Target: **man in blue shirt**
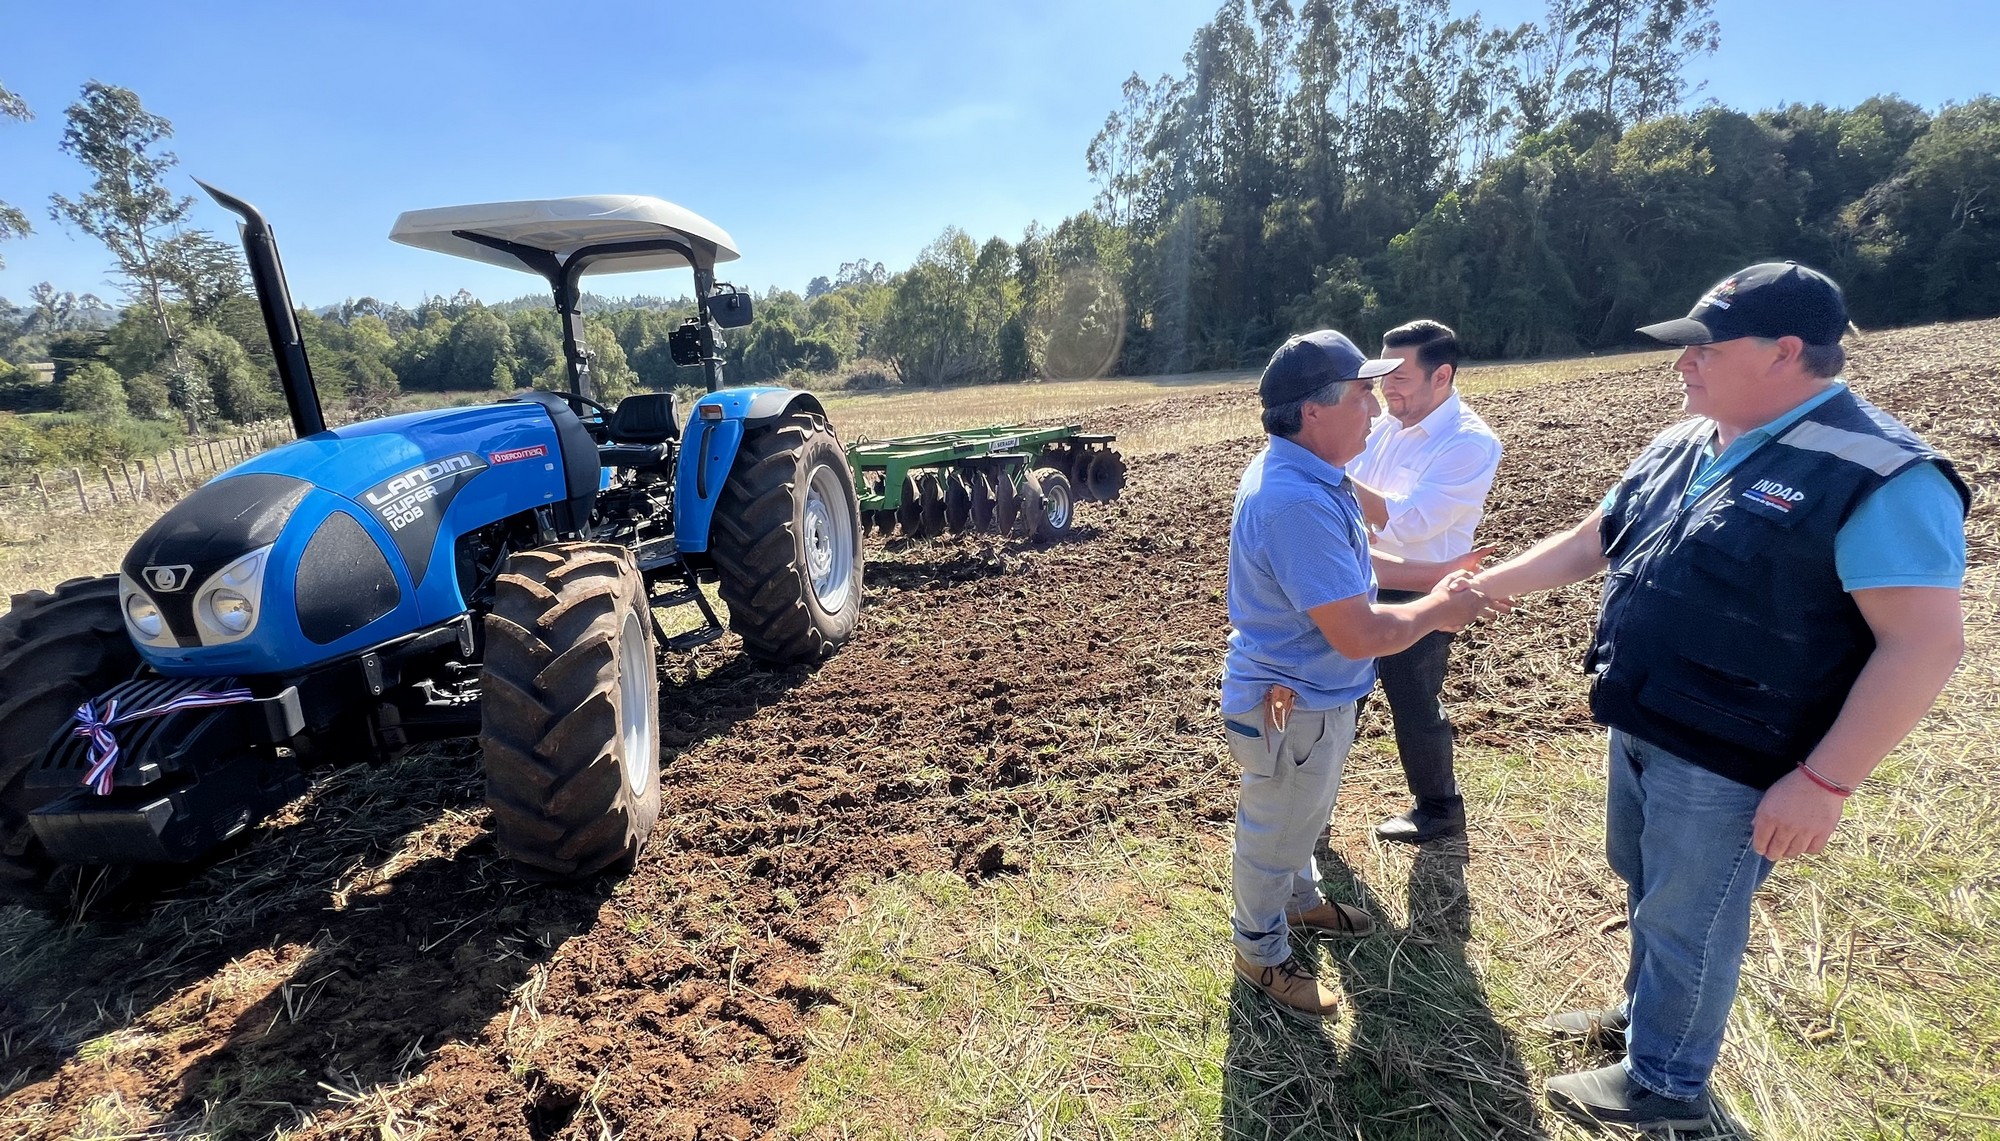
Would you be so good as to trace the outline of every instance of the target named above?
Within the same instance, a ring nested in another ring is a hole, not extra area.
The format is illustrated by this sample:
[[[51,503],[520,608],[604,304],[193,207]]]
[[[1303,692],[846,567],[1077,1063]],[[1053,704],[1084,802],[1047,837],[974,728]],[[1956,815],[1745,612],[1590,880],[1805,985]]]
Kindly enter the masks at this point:
[[[1288,936],[1292,924],[1331,935],[1365,935],[1374,925],[1364,911],[1324,901],[1312,852],[1333,805],[1342,763],[1353,739],[1356,703],[1374,685],[1374,657],[1400,651],[1436,629],[1458,629],[1488,608],[1481,593],[1464,588],[1462,574],[1407,605],[1377,606],[1365,520],[1343,466],[1361,454],[1378,408],[1371,379],[1397,367],[1394,360],[1367,360],[1343,334],[1326,330],[1290,339],[1274,353],[1260,381],[1264,428],[1272,439],[1245,471],[1237,493],[1229,554],[1228,603],[1231,625],[1221,693],[1226,738],[1242,773],[1232,862],[1235,971],[1250,984],[1289,1008],[1320,1018],[1337,1011],[1339,997],[1293,959]],[[1397,567],[1392,572],[1422,575],[1420,590],[1436,582],[1439,568]],[[1281,711],[1266,698],[1275,689],[1295,695]]]
[[[1839,287],[1819,273],[1790,262],[1751,265],[1714,286],[1685,318],[1640,330],[1684,350],[1677,362],[1691,418],[1657,436],[1598,508],[1576,526],[1475,577],[1476,588],[1508,598],[1609,572],[1590,658],[1593,714],[1610,732],[1606,854],[1627,888],[1631,954],[1620,1003],[1552,1016],[1549,1030],[1625,1049],[1623,1061],[1547,1081],[1549,1103],[1572,1118],[1649,1130],[1701,1128],[1711,1115],[1708,1091],[1748,939],[1752,895],[1777,860],[1821,852],[1840,820],[1844,801],[1929,709],[1962,655],[1963,519],[1970,495],[1946,458],[1839,382],[1847,317]]]

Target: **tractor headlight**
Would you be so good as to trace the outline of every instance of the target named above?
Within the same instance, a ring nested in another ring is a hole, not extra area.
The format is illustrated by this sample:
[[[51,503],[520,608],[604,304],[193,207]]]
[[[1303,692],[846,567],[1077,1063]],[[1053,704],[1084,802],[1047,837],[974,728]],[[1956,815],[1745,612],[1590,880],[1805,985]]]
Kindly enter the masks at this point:
[[[128,632],[134,640],[147,645],[171,647],[176,644],[174,637],[166,628],[165,617],[150,596],[127,576],[121,575],[120,587],[121,603]]]
[[[267,546],[244,555],[210,577],[195,594],[194,614],[203,645],[216,645],[240,640],[254,629],[258,621],[264,572],[271,548]]]
[[[126,614],[133,628],[142,638],[149,639],[158,638],[164,630],[164,619],[157,607],[149,598],[142,594],[134,594],[127,599]]]

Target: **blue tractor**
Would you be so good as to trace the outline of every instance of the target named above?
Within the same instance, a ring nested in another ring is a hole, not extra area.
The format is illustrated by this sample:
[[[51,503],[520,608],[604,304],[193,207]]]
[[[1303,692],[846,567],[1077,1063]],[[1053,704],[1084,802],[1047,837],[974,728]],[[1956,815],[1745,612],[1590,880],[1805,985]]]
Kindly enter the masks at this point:
[[[478,735],[498,846],[530,877],[562,881],[631,866],[660,812],[658,657],[721,638],[725,628],[700,586],[713,582],[750,657],[777,666],[822,661],[853,633],[863,592],[859,513],[850,469],[823,407],[812,394],[774,387],[722,388],[719,330],[749,323],[750,296],[715,279],[715,265],[738,257],[730,236],[704,218],[654,197],[600,196],[412,211],[396,220],[392,240],[537,273],[549,282],[562,323],[569,391],[526,391],[493,404],[422,412],[327,429],[269,225],[249,203],[203,186],[241,220],[244,246],[298,440],[224,471],[167,511],[133,546],[117,573],[17,595],[0,624],[0,899],[47,902],[89,870],[198,862],[301,793],[316,769],[387,759],[422,741]],[[579,287],[585,273],[690,267],[697,311],[670,338],[675,362],[703,367],[707,390],[682,421],[672,393],[640,392],[609,408],[594,399]],[[658,612],[692,605],[701,622],[669,637]]]

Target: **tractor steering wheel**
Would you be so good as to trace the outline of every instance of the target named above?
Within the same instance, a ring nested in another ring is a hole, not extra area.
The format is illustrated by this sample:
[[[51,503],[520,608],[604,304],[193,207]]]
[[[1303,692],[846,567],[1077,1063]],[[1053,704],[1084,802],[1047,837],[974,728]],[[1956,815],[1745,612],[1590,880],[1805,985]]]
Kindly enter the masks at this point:
[[[575,406],[581,406],[576,409],[580,417],[587,415],[585,409],[594,410],[600,417],[609,418],[609,411],[605,405],[591,398],[574,393],[563,391],[546,390]]]

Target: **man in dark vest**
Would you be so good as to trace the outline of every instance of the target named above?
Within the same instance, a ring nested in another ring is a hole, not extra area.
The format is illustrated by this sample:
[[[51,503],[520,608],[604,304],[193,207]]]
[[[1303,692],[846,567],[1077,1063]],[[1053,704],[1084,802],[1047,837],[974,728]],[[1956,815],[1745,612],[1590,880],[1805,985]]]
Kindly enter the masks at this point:
[[[1777,860],[1820,852],[1839,823],[1844,802],[1929,709],[1962,656],[1965,486],[1949,462],[1896,420],[1852,393],[1840,380],[1847,315],[1839,287],[1816,271],[1788,262],[1753,265],[1716,284],[1685,317],[1640,330],[1683,351],[1677,361],[1691,418],[1658,435],[1587,519],[1472,580],[1487,595],[1512,597],[1609,572],[1588,665],[1594,717],[1610,728],[1607,848],[1610,864],[1627,886],[1631,951],[1622,1000],[1608,1008],[1555,1014],[1547,1028],[1626,1050],[1622,1062],[1548,1080],[1549,1103],[1571,1118],[1649,1129],[1701,1127],[1711,1116],[1708,1091],[1748,939],[1752,895]]]

